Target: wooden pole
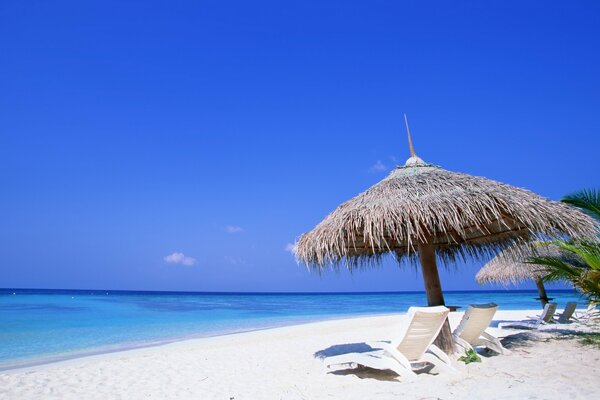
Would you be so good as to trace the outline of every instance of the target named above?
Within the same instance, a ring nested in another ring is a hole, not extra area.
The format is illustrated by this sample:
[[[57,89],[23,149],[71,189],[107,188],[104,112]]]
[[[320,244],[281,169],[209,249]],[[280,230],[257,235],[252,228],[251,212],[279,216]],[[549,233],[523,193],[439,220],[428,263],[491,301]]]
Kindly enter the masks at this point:
[[[546,291],[542,281],[541,278],[536,278],[535,281],[538,291],[539,295],[539,299],[541,302],[543,308],[548,303],[549,299],[548,299]]]
[[[409,148],[410,153],[411,157],[415,157],[416,155],[413,145],[409,127],[407,119],[406,113],[404,113],[404,118],[406,126],[408,138]]]
[[[435,245],[426,243],[419,243],[418,246],[419,257],[426,291],[428,306],[434,306],[445,305],[442,289],[436,262],[435,249]],[[448,319],[446,319],[441,331],[434,343],[447,354],[453,354],[455,350],[454,342],[452,336]]]

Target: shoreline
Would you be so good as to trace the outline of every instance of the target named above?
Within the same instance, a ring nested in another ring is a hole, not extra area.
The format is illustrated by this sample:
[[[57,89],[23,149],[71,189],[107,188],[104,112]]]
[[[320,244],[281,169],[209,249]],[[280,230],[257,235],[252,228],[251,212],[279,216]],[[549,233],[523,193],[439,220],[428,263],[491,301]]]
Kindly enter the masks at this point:
[[[126,344],[117,348],[92,349],[72,354],[59,355],[44,357],[37,360],[25,360],[18,365],[5,367],[0,366],[0,374],[15,372],[27,372],[40,367],[50,367],[55,364],[67,363],[73,361],[94,357],[165,346],[177,343],[191,341],[239,335],[256,332],[274,330],[282,328],[288,328],[320,323],[320,322],[352,320],[366,318],[401,316],[406,314],[406,312],[399,313],[379,313],[359,315],[350,317],[344,316],[339,316],[327,317],[320,319],[309,320],[305,322],[287,324],[270,327],[262,327],[238,331],[204,335],[201,334],[157,341],[158,342]]]

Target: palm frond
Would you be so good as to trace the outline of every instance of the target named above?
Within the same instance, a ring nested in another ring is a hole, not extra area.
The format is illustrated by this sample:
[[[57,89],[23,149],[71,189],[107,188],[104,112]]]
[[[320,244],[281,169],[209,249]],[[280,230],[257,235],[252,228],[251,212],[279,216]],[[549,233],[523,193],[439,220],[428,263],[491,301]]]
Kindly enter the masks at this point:
[[[573,240],[569,241],[556,241],[551,243],[559,248],[561,253],[559,256],[533,257],[529,258],[527,262],[533,264],[544,266],[549,273],[543,279],[544,281],[565,280],[570,282],[586,296],[591,300],[595,301],[600,300],[600,243],[595,239],[577,241]]]
[[[588,214],[596,219],[600,220],[600,190],[594,189],[586,189],[570,194],[564,197],[560,200],[564,203],[572,205],[581,209]]]
[[[545,266],[549,273],[541,279],[546,282],[548,281],[565,280],[571,281],[579,276],[578,269],[559,258],[555,257],[532,257],[526,263]]]

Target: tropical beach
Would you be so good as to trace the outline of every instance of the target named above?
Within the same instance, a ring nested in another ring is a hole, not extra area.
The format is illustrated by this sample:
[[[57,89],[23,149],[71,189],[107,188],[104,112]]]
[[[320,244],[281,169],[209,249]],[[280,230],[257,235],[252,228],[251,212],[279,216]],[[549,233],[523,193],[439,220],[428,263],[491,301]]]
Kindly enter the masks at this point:
[[[526,398],[594,398],[598,388],[596,379],[599,369],[600,349],[584,347],[576,335],[567,336],[548,330],[537,332],[512,332],[490,329],[497,336],[510,335],[502,341],[513,353],[508,356],[486,356],[482,362],[459,366],[456,374],[446,375],[433,371],[421,373],[415,382],[400,382],[393,373],[378,373],[372,370],[363,370],[352,373],[327,374],[322,363],[322,356],[346,348],[365,346],[364,341],[386,338],[407,321],[401,316],[359,318],[324,322],[202,339],[189,340],[162,346],[89,357],[41,367],[8,372],[0,375],[0,392],[4,398],[43,398],[78,399],[83,397],[93,399],[115,398],[144,399],[148,398],[263,399],[277,398],[298,399],[330,398],[335,399],[393,398],[442,398],[446,399],[475,398],[519,399]],[[500,320],[524,319],[528,311],[498,312]],[[451,325],[457,324],[461,313],[451,314]]]
[[[482,298],[505,304],[508,310],[497,311],[487,331],[499,338],[510,354],[501,355],[491,351],[480,352],[482,361],[467,364],[454,360],[455,371],[450,373],[426,366],[419,367],[417,380],[406,381],[392,372],[366,368],[331,371],[324,366],[324,358],[351,352],[367,352],[372,350],[367,342],[374,340],[389,340],[407,324],[407,313],[390,313],[391,309],[404,309],[424,293],[401,294],[231,295],[147,293],[108,294],[131,298],[117,302],[158,307],[154,320],[165,317],[164,326],[178,326],[173,314],[188,314],[194,303],[202,313],[189,320],[206,321],[217,312],[217,302],[225,310],[236,302],[262,304],[264,309],[281,310],[284,303],[290,317],[319,304],[319,312],[305,313],[308,322],[278,318],[270,322],[271,328],[263,321],[246,316],[220,333],[206,331],[206,326],[195,325],[194,332],[206,332],[207,337],[191,338],[181,331],[162,344],[138,338],[137,346],[131,344],[134,329],[161,331],[160,326],[146,326],[139,318],[129,322],[129,327],[107,327],[83,321],[97,337],[110,338],[115,331],[130,331],[129,347],[107,349],[101,347],[87,353],[63,352],[64,358],[37,358],[38,363],[0,363],[5,368],[0,373],[0,393],[3,398],[58,398],[62,399],[95,398],[204,398],[208,399],[235,398],[283,398],[298,399],[329,398],[360,399],[377,394],[378,399],[405,396],[409,398],[488,398],[492,392],[494,398],[592,398],[597,390],[596,375],[599,371],[598,323],[590,323],[581,318],[587,311],[580,306],[575,314],[582,319],[564,324],[547,324],[536,329],[499,329],[498,324],[529,319],[539,312],[533,291],[513,292],[509,291],[483,292],[448,292],[447,298],[456,303]],[[65,305],[59,309],[63,320],[63,337],[46,338],[44,346],[32,338],[32,332],[21,332],[21,340],[31,340],[27,347],[41,353],[59,339],[73,344],[70,331],[79,336],[88,334],[64,321],[65,313],[81,318],[81,311],[70,311]],[[8,297],[14,302],[16,297],[38,296],[30,304],[60,304],[65,301],[86,304],[85,296],[104,302],[105,298],[91,293],[44,293],[45,298],[34,291]],[[565,290],[548,292],[561,304],[581,300],[577,294]],[[459,311],[449,314],[450,326],[454,331],[465,314]],[[360,314],[351,318],[330,314],[344,309]],[[233,333],[240,329],[240,322],[246,322],[245,332]],[[5,330],[2,337],[5,344],[10,337]],[[7,311],[5,294],[0,304]],[[6,346],[0,358],[9,357]],[[164,315],[164,308],[170,309],[169,317]],[[371,312],[380,316],[363,316]],[[529,310],[517,308],[529,305]]]
[[[600,390],[600,208],[599,158],[600,56],[598,48],[600,6],[588,2],[498,3],[303,1],[107,1],[99,3],[62,0],[37,4],[8,0],[0,10],[0,87],[0,399],[524,399],[592,399]]]

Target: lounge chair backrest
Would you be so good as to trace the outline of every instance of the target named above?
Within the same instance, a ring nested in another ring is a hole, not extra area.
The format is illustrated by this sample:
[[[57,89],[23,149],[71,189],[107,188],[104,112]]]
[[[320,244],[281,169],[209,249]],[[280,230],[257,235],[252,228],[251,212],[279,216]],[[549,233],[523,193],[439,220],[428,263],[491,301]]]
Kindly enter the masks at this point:
[[[541,313],[539,320],[548,323],[552,321],[555,313],[556,312],[557,304],[555,303],[547,303],[544,308],[542,314]]]
[[[494,303],[490,303],[486,304],[475,304],[469,305],[458,326],[453,333],[470,344],[474,343],[488,327],[494,316],[498,306]]]
[[[397,349],[410,361],[420,359],[438,335],[449,313],[449,309],[443,306],[437,306],[433,307],[410,307],[408,311],[408,321],[397,345]]]
[[[561,323],[565,323],[569,322],[575,311],[577,306],[577,302],[568,302],[565,307],[565,308],[559,318],[558,322]]]
[[[590,302],[587,307],[586,312],[588,314],[594,313],[596,310],[597,304],[593,302]]]
[[[595,319],[593,320],[597,319],[600,315],[600,311],[597,307],[599,303],[591,302],[590,302],[586,311],[584,314],[584,318]]]

